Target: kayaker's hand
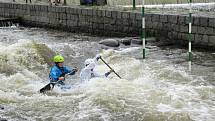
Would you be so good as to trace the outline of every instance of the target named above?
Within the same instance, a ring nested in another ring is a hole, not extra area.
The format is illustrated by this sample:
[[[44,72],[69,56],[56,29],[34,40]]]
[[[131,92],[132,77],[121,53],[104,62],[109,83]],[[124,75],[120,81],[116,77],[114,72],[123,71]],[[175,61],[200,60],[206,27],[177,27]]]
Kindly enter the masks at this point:
[[[105,75],[106,77],[112,73],[114,71],[112,70],[108,71],[110,72],[105,73]]]
[[[64,77],[60,77],[58,78],[60,81],[64,81],[66,79]]]
[[[75,72],[78,72],[79,68],[78,70],[78,67],[76,67],[74,68]]]
[[[96,55],[96,60],[99,61],[97,60],[101,59],[101,55],[97,54],[99,55]]]

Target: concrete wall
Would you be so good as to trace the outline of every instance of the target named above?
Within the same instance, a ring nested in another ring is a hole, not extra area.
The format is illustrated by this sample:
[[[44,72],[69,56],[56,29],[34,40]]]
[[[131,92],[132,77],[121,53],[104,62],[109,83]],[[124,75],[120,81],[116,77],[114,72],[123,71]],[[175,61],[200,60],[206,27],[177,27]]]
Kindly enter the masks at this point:
[[[73,31],[89,32],[94,34],[111,35],[135,35],[140,34],[141,30],[141,15],[137,13],[133,13],[116,11],[100,10],[85,8],[65,7],[41,5],[21,4],[17,4],[1,3],[0,6],[0,16],[3,17],[21,17],[25,25],[30,25],[45,26],[49,27],[60,28],[68,30]]]
[[[23,21],[23,24],[28,25],[35,26],[50,27],[64,29],[68,31],[77,32],[86,32],[94,34],[113,36],[141,36],[142,20],[141,13],[138,13],[121,11],[99,10],[87,8],[64,7],[54,6],[40,5],[22,4],[0,3],[0,17],[21,17]],[[160,37],[160,36],[168,38],[175,43],[183,45],[188,45],[188,16],[163,14],[146,14],[146,25],[147,35],[155,36]],[[193,21],[192,32],[192,37],[193,45],[204,48],[212,47],[213,49],[215,46],[215,18],[206,17],[200,16],[196,16],[191,20]]]
[[[178,15],[170,15],[154,14],[150,14],[152,15],[147,15],[146,20],[146,27],[149,33],[150,32],[154,34],[152,35],[161,36],[168,38],[176,44],[184,45],[188,45],[189,36],[188,33],[189,28],[188,27],[188,16]],[[211,47],[215,48],[215,18],[214,16],[210,17],[206,16],[193,16],[192,21],[192,33],[191,38],[192,44],[196,47],[207,48]]]

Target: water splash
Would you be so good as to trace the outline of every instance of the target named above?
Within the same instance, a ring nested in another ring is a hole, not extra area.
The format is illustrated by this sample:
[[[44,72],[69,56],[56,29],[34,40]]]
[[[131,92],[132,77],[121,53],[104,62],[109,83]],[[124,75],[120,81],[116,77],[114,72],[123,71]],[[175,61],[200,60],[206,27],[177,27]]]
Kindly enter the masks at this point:
[[[65,56],[68,63],[83,65],[84,60],[95,55],[99,47],[96,43],[97,38],[92,43],[85,38],[92,38],[87,36],[73,35],[70,36],[66,33],[56,32],[60,35],[66,35],[69,37],[53,37],[55,33],[39,29],[24,30],[13,32],[19,38],[29,38],[21,40],[12,39],[13,37],[8,36],[4,33],[13,33],[9,30],[3,30],[7,32],[0,31],[0,38],[7,37],[5,39],[10,41],[1,41],[2,52],[0,52],[1,64],[6,66],[2,68],[0,76],[0,104],[5,105],[5,110],[0,112],[0,117],[4,117],[10,120],[40,120],[83,121],[87,120],[100,121],[104,120],[109,121],[115,120],[120,121],[154,120],[159,121],[182,121],[203,120],[212,121],[215,117],[214,103],[215,97],[214,98],[215,89],[210,82],[211,78],[206,78],[204,74],[197,71],[189,74],[186,69],[186,51],[179,49],[164,49],[154,46],[149,46],[147,51],[148,57],[145,61],[136,58],[142,57],[141,47],[121,48],[117,50],[112,49],[99,51],[103,58],[123,79],[120,79],[112,72],[108,78],[96,78],[92,79],[88,82],[83,84],[79,82],[79,78],[69,77],[66,82],[73,85],[71,90],[65,92],[56,88],[51,92],[46,95],[39,94],[38,90],[49,82],[47,78],[51,54],[56,52]],[[213,64],[213,58],[208,58],[207,64],[200,65],[196,66],[194,61],[194,68],[201,68],[205,70],[206,75],[213,75],[213,67],[203,66]],[[101,74],[110,71],[108,67],[100,61],[96,68]],[[197,53],[194,51],[199,58],[204,55],[205,58],[207,53]],[[78,40],[87,40],[85,41],[73,41],[74,38]],[[6,68],[10,73],[3,72]],[[39,41],[32,41],[32,37]]]

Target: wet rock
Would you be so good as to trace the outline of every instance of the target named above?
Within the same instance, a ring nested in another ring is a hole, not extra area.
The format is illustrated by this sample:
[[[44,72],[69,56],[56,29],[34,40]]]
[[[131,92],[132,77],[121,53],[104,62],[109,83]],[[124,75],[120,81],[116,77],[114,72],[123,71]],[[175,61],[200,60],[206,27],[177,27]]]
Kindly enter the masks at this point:
[[[130,45],[131,43],[131,39],[129,38],[124,38],[126,39],[121,39],[120,42],[121,43],[125,45]]]
[[[170,46],[174,44],[174,42],[166,38],[162,37],[159,38],[158,37],[156,42],[153,43],[157,45],[155,46],[161,46],[159,47],[164,46]]]
[[[154,37],[149,37],[151,38],[146,38],[146,41],[150,43],[151,42],[156,42],[158,40]]]
[[[142,43],[143,43],[141,39],[133,39],[132,38],[131,43],[134,44],[142,45]]]
[[[140,38],[133,38],[131,41],[132,44],[142,45],[143,44],[143,40]],[[157,41],[156,38],[152,37],[150,38],[146,38],[145,40],[145,44],[147,44],[149,42],[153,42]]]
[[[4,107],[0,105],[0,110],[4,110]]]
[[[98,43],[101,44],[111,47],[118,47],[120,44],[118,40],[114,39],[106,39],[102,40]]]

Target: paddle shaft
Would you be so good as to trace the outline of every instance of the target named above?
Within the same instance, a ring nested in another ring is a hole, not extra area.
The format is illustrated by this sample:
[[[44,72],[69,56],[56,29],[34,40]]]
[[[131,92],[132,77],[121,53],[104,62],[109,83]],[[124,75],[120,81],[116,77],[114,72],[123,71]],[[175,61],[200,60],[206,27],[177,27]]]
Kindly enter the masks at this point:
[[[55,82],[51,82],[49,84],[54,84],[54,85],[57,84],[59,82],[64,80],[59,80]],[[66,77],[72,73],[67,73],[67,74],[65,74],[64,78]],[[64,79],[65,80],[65,79]]]
[[[121,76],[120,78],[119,74],[118,74],[109,66],[110,65],[106,63],[103,59],[104,58],[99,58],[112,70],[121,80]]]
[[[55,87],[53,86],[62,80],[59,80],[55,82],[51,82],[42,88],[40,89],[40,93],[44,93],[49,90],[51,90]],[[70,74],[72,73],[67,73],[69,74],[65,74],[65,77]],[[51,89],[51,83],[53,87]]]

